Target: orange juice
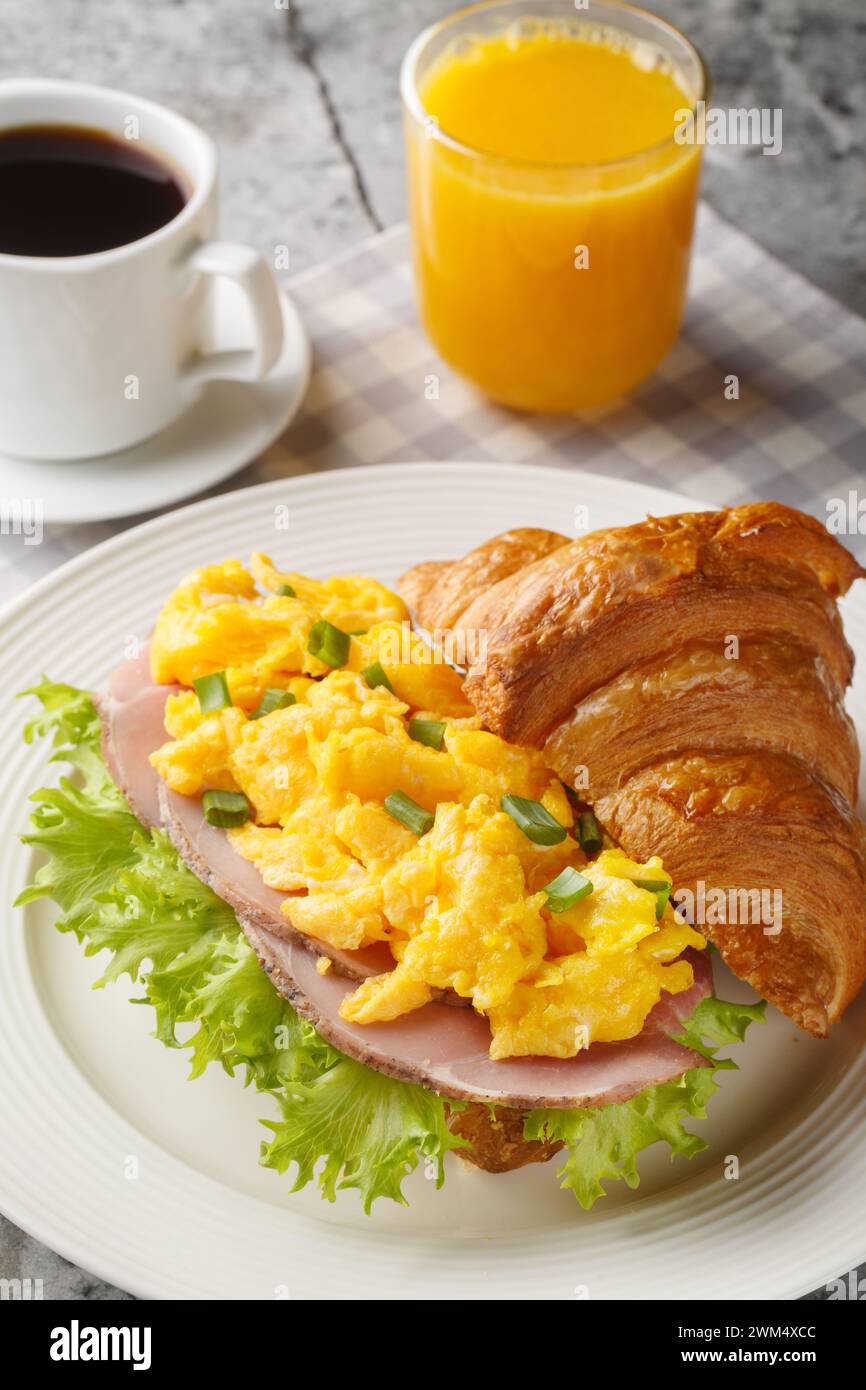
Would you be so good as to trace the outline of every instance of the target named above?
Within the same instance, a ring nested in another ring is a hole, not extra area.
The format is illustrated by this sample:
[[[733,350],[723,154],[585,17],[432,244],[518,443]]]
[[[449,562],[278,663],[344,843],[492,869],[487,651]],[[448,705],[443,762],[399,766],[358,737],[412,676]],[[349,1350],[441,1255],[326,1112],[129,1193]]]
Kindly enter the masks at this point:
[[[600,11],[637,17],[681,39],[659,20],[593,0],[591,25],[568,5],[533,6],[530,0],[463,11],[458,37],[449,39],[447,20],[432,53],[416,45],[403,66],[411,224],[420,315],[433,344],[452,367],[504,404],[535,411],[575,411],[610,401],[651,372],[675,339],[682,318],[699,170],[700,147],[674,141],[677,116],[696,100],[700,59],[681,71],[660,40],[599,23]],[[483,25],[485,18],[503,10],[505,23]],[[541,8],[546,22],[531,19]]]

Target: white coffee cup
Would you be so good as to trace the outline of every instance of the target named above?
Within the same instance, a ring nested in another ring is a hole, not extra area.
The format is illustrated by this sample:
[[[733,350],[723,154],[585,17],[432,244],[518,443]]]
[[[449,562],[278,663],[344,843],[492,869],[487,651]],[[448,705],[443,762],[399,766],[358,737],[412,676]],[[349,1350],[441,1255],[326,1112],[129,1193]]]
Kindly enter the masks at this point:
[[[135,242],[91,254],[60,257],[0,255],[0,451],[38,459],[71,459],[123,450],[159,432],[188,408],[211,379],[261,381],[278,359],[284,338],[279,289],[272,270],[260,254],[243,245],[217,240],[216,152],[210,138],[184,117],[145,99],[87,84],[39,79],[14,79],[0,82],[0,130],[27,125],[71,125],[95,128],[123,139],[136,138],[179,175],[189,193],[185,206],[170,222]],[[251,339],[248,349],[211,351],[214,276],[234,281],[248,301]]]

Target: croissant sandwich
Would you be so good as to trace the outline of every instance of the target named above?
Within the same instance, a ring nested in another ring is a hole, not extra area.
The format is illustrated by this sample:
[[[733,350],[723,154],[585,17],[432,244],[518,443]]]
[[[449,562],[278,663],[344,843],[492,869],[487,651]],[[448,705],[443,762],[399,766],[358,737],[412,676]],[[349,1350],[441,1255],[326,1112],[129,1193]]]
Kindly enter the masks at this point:
[[[636,861],[658,853],[674,882],[675,897],[736,973],[804,1029],[823,1037],[858,992],[866,974],[866,828],[855,813],[859,766],[857,738],[843,704],[854,661],[843,632],[836,601],[866,572],[817,520],[770,501],[721,511],[677,515],[593,533],[575,540],[545,530],[521,529],[502,534],[455,561],[420,563],[402,578],[401,593],[427,631],[462,633],[468,668],[463,688],[486,727],[510,742],[539,748],[547,764],[590,805],[610,836]]]
[[[555,1177],[589,1208],[616,1179],[638,1186],[638,1154],[658,1143],[687,1158],[709,1146],[693,1129],[733,1062],[727,1055],[766,1008],[718,997],[707,942],[670,904],[671,875],[656,849],[630,859],[537,749],[492,734],[468,700],[457,658],[443,660],[411,627],[406,602],[368,574],[309,577],[257,553],[248,564],[217,559],[169,585],[148,644],[134,645],[97,693],[44,679],[29,692],[42,703],[27,736],[47,738],[75,775],[36,793],[29,842],[44,860],[20,900],[55,898],[60,929],[74,931],[90,953],[107,950],[106,982],[127,973],[156,1012],[157,1036],[171,1047],[189,1047],[194,1078],[211,1064],[242,1075],[263,1094],[263,1165],[295,1172],[295,1188],[314,1179],[331,1201],[339,1187],[356,1187],[367,1210],[379,1196],[405,1202],[401,1184],[415,1167],[441,1185],[451,1150],[487,1172],[500,1173],[562,1154]],[[479,594],[546,552],[555,560],[564,539],[534,532],[487,548],[488,575],[464,565]]]
[[[725,1055],[766,1007],[717,996],[708,935],[740,974],[814,1033],[825,1033],[864,979],[864,839],[854,811],[858,748],[842,702],[852,663],[834,601],[861,571],[815,522],[775,506],[655,521],[573,542],[547,531],[510,532],[453,564],[420,565],[403,584],[426,626],[467,637],[447,655],[412,630],[407,602],[371,575],[314,578],[262,555],[209,562],[168,587],[148,644],[135,645],[95,694],[45,679],[30,692],[43,704],[27,735],[47,737],[75,775],[37,793],[29,842],[44,858],[21,902],[48,895],[89,952],[110,951],[105,981],[129,974],[155,1011],[159,1039],[191,1050],[193,1077],[213,1063],[262,1091],[265,1165],[334,1196],[339,1186],[357,1188],[367,1209],[381,1196],[403,1202],[402,1184],[414,1167],[441,1184],[450,1150],[492,1173],[562,1156],[556,1177],[587,1208],[616,1180],[637,1186],[639,1152],[658,1143],[687,1158],[707,1146],[693,1129],[733,1061]],[[690,912],[674,910],[672,888],[694,897]]]

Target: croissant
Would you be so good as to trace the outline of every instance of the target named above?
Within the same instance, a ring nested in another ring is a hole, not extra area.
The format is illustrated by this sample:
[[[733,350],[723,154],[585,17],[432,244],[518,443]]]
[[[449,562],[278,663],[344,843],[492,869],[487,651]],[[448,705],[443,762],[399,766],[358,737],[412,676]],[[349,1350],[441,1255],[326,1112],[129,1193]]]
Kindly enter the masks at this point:
[[[843,699],[854,668],[835,600],[866,572],[816,519],[771,501],[721,511],[676,515],[590,534],[575,541],[549,531],[522,529],[506,532],[453,562],[426,562],[404,575],[400,590],[426,629],[462,633],[471,656],[464,690],[489,728],[514,743],[539,747],[555,772],[593,806],[602,825],[630,856],[642,862],[659,853],[673,879],[675,895],[735,972],[810,1033],[823,1037],[858,991],[866,975],[866,828],[855,815],[860,751]]]

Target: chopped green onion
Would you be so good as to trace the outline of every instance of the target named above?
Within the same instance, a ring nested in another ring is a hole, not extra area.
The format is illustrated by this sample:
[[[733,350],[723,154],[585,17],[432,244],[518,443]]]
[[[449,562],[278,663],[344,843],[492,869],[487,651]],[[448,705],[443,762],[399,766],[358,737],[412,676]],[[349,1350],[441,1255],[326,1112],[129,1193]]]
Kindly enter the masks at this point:
[[[530,799],[508,794],[502,797],[500,803],[501,809],[509,815],[523,832],[532,842],[543,845],[551,845],[558,844],[566,838],[567,831],[563,825],[552,816],[540,802]]]
[[[670,884],[665,890],[660,890],[656,895],[656,921],[661,920],[668,904],[671,890]]]
[[[338,628],[326,620],[322,619],[316,622],[311,629],[308,644],[308,651],[314,656],[330,667],[337,668],[344,666],[348,658],[350,646],[350,634]]]
[[[384,807],[388,814],[401,823],[418,836],[426,834],[433,826],[435,817],[406,794],[399,790],[395,790],[385,798]]]
[[[592,811],[584,811],[579,815],[577,825],[577,836],[580,846],[585,850],[589,847],[597,846],[600,848],[603,842],[600,828]]]
[[[371,688],[384,687],[393,694],[393,688],[387,675],[383,668],[379,662],[375,662],[370,666],[364,669],[361,673],[363,677]]]
[[[426,720],[414,716],[410,721],[408,727],[409,738],[435,750],[441,750],[447,725],[444,721]]]
[[[265,690],[257,708],[248,716],[252,720],[256,720],[277,710],[296,704],[296,697],[291,691],[270,687]]]
[[[358,629],[354,630],[350,630],[348,635],[358,637],[366,635],[368,630],[366,629]]]
[[[577,790],[568,784],[562,782],[561,784],[571,805],[575,811],[580,812],[585,803]]]
[[[201,712],[207,713],[232,706],[232,702],[225,671],[221,671],[198,678],[192,682],[197,695]]]
[[[208,824],[219,827],[228,827],[241,825],[250,819],[251,813],[250,802],[243,793],[215,790],[205,791],[202,801],[204,816]]]
[[[279,596],[282,596],[296,598],[297,596],[296,590],[289,584],[285,583],[282,583],[278,585],[276,592]]]
[[[656,896],[656,920],[660,920],[663,915],[669,899],[673,883],[669,880],[653,879],[634,879],[634,885],[652,893]]]
[[[572,867],[567,867],[542,889],[548,897],[546,906],[553,914],[567,911],[582,899],[593,892],[593,883]]]

